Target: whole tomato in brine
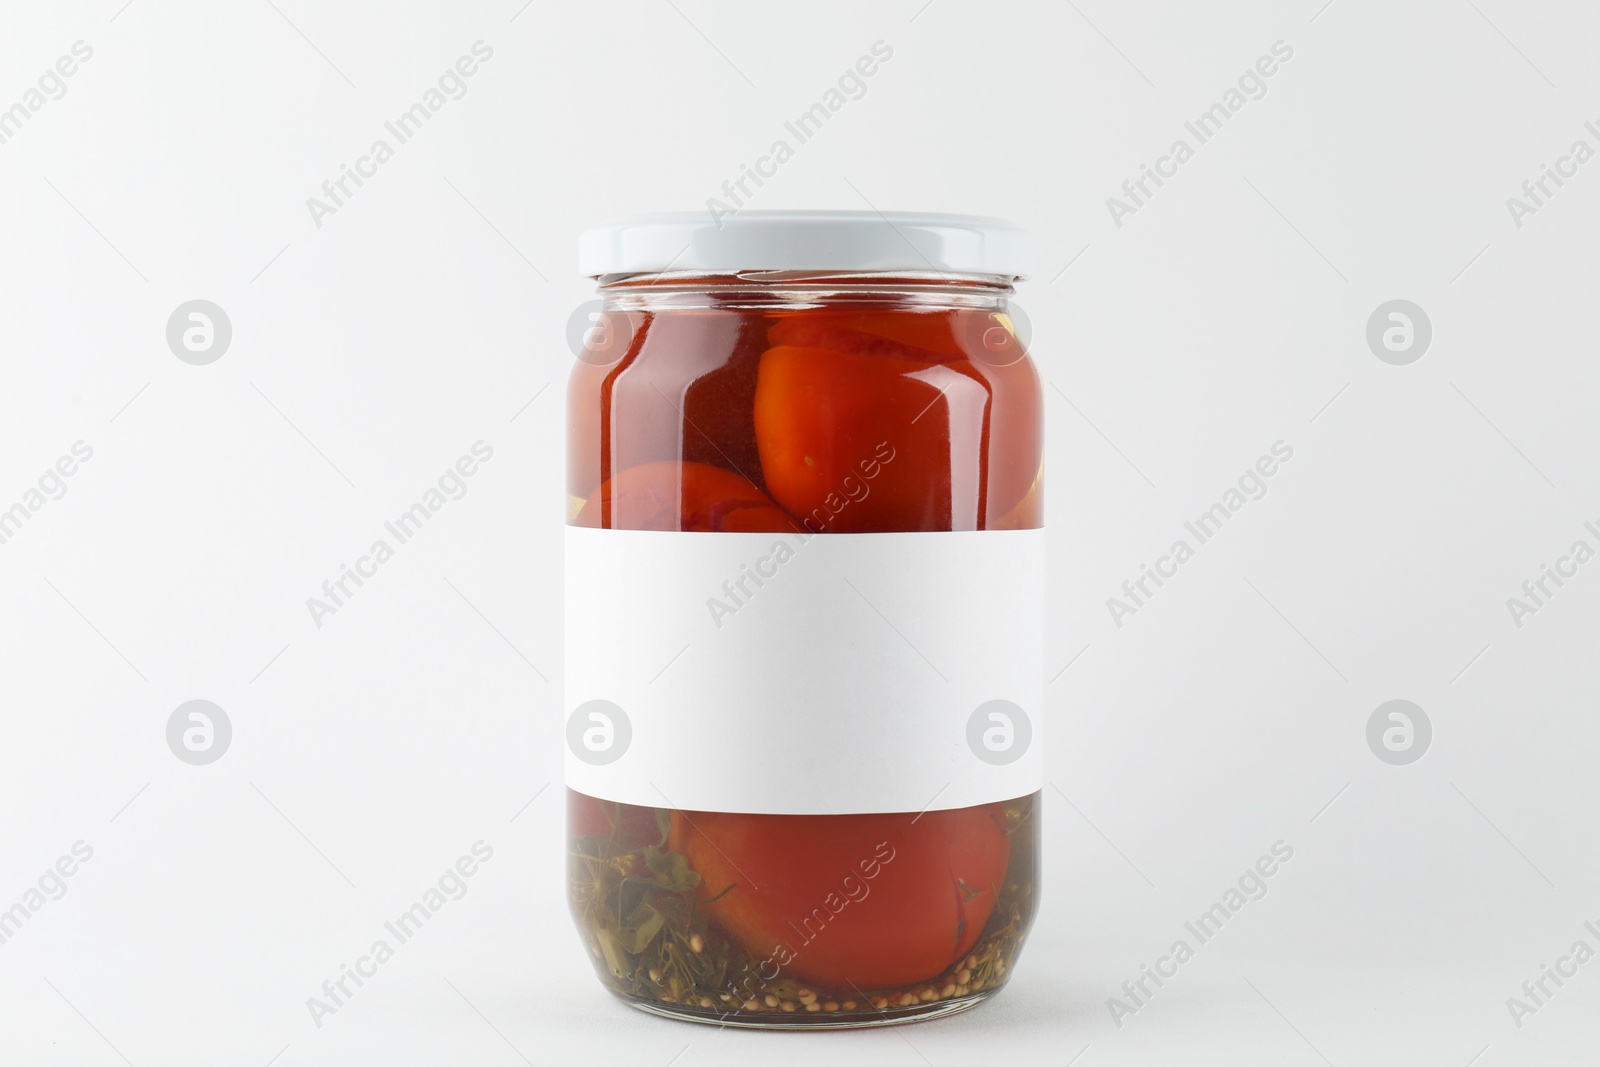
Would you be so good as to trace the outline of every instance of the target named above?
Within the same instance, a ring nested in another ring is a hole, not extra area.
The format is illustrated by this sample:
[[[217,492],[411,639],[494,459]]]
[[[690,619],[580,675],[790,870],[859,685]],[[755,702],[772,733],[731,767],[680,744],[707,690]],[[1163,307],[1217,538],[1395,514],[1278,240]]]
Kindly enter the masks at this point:
[[[989,319],[964,320],[965,311],[917,314],[798,315],[781,319],[767,331],[770,348],[761,356],[755,393],[754,433],[768,492],[815,533],[963,530],[1040,525],[1036,501],[1026,501],[1039,476],[1042,447],[1039,425],[1042,402],[1037,375],[1027,359],[998,359],[973,339],[983,338]]]
[[[785,975],[843,992],[892,988],[933,978],[973,948],[995,905],[1011,854],[1005,816],[1000,804],[915,813],[844,815],[774,815],[673,811],[668,848],[684,854],[703,879],[697,891],[710,915],[759,960],[772,960]]]
[[[636,530],[716,532],[798,532],[797,523],[754,484],[731,471],[701,463],[665,461],[629,467],[602,484],[573,518],[572,526]]]

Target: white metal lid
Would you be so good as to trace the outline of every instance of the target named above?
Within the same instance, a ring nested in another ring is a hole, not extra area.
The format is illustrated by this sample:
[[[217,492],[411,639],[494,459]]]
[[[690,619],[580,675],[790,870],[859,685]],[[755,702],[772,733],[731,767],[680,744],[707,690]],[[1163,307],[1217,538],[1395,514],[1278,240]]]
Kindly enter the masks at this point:
[[[595,226],[579,236],[579,269],[586,276],[682,271],[728,272],[762,270],[839,271],[897,271],[995,275],[1019,279],[1031,269],[1031,243],[1026,233],[1005,220],[953,214],[861,211],[745,211],[715,219],[707,212],[677,212],[626,217]]]

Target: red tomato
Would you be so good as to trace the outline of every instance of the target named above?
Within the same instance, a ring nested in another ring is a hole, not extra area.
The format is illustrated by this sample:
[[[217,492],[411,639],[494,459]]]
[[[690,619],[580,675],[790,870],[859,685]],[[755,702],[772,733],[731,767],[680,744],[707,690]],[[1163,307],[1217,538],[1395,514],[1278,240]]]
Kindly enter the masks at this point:
[[[573,519],[573,525],[615,529],[714,532],[799,532],[796,522],[748,480],[730,471],[700,463],[666,461],[642,464],[622,471],[603,484]]]
[[[755,430],[767,488],[777,502],[803,521],[812,532],[865,532],[967,530],[984,528],[1018,503],[1038,473],[1040,440],[1034,411],[992,426],[990,416],[997,394],[1016,404],[1039,403],[1036,378],[1031,380],[1031,397],[1008,395],[967,362],[779,346],[762,355],[755,397]],[[1031,367],[1018,365],[1031,379]]]
[[[771,959],[783,974],[840,991],[886,989],[934,978],[973,947],[994,907],[1009,860],[1010,845],[1000,804],[961,809],[893,814],[790,816],[673,811],[668,847],[685,855],[704,880],[697,892],[711,916],[759,960]]]
[[[938,384],[917,376],[933,370],[930,363],[885,355],[863,356],[826,349],[779,346],[762,355],[755,397],[756,438],[769,491],[813,532],[871,532],[951,529],[948,431],[938,407],[940,385],[957,393],[956,403],[979,404],[978,387],[947,368],[940,368]]]
[[[997,328],[994,314],[978,310],[937,313],[861,312],[825,315],[801,313],[779,319],[767,332],[771,348],[762,356],[755,395],[755,432],[767,491],[815,532],[865,532],[1036,527],[1043,524],[1037,497],[1024,501],[1040,476],[1042,399],[1038,377],[1019,345],[998,351],[984,341]],[[879,476],[861,478],[879,443],[897,457]]]

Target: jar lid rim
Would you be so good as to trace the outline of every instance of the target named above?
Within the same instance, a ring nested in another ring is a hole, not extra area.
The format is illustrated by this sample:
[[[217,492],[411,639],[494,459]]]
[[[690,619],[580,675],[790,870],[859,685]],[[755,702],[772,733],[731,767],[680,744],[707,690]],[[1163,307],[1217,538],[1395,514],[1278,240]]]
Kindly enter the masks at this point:
[[[1031,268],[1031,241],[1026,231],[1003,219],[971,215],[896,211],[809,210],[707,211],[640,214],[603,222],[583,232],[579,240],[579,269],[586,277],[690,270],[731,272],[752,270],[843,271],[905,271],[991,275],[1020,280]]]

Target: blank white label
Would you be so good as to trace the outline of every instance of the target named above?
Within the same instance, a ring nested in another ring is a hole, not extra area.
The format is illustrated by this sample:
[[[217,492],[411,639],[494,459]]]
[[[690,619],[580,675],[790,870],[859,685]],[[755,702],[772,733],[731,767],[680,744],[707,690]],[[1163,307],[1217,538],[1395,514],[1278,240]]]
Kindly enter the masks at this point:
[[[1043,530],[809,535],[624,531],[566,528],[566,780],[571,789],[600,798],[640,805],[715,811],[791,814],[899,812],[957,808],[1031,794],[1041,787]]]

